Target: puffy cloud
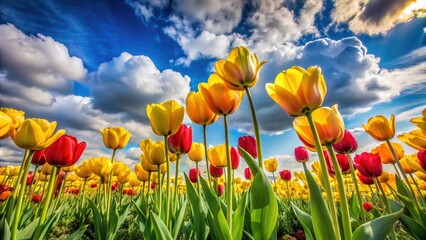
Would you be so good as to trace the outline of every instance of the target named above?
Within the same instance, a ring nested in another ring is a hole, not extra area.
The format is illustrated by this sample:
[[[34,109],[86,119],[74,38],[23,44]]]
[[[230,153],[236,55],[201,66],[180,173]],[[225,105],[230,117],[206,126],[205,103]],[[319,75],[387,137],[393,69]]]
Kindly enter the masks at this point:
[[[426,16],[426,2],[420,0],[416,1],[408,0],[355,0],[357,1],[349,0],[335,0],[334,5],[334,9],[332,15],[333,21],[337,23],[347,23],[350,29],[355,33],[366,33],[372,35],[385,33],[399,23],[408,21],[416,17]]]
[[[135,0],[137,1],[130,0],[126,0],[126,3],[134,9],[136,15],[142,17],[145,21],[149,21],[154,15],[155,11],[161,10],[168,6],[169,1],[167,0],[158,0],[154,1],[144,0]]]
[[[174,99],[183,103],[190,89],[189,84],[190,78],[170,69],[160,71],[148,56],[134,56],[128,53],[122,53],[119,57],[113,58],[111,61],[102,63],[95,72],[90,74],[90,82],[93,99],[92,100],[94,108],[98,109],[106,113],[124,113],[134,119],[146,123],[147,119],[145,109],[147,104],[153,103],[157,103],[171,99]]]
[[[6,79],[13,88],[21,91],[24,86],[31,91],[40,93],[47,90],[63,94],[68,94],[73,92],[73,81],[83,81],[87,73],[80,58],[70,56],[67,47],[51,38],[40,34],[36,36],[30,36],[25,34],[13,25],[9,24],[4,24],[0,26],[0,49],[2,60],[0,67],[0,71],[4,76],[3,81]],[[34,101],[37,103],[45,104],[49,102],[48,97],[43,95],[44,100],[40,102]],[[2,90],[1,94],[6,94],[13,97],[9,92]]]

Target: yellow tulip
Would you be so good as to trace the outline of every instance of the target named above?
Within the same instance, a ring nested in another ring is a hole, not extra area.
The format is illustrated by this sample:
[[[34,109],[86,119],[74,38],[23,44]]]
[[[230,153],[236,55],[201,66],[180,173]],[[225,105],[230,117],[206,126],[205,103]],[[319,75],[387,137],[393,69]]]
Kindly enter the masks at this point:
[[[385,117],[381,115],[378,115],[369,119],[367,123],[367,126],[366,124],[362,124],[363,127],[368,134],[378,141],[384,141],[389,140],[393,138],[395,134],[395,118],[394,114],[392,114],[390,120],[389,120]]]
[[[378,181],[381,183],[385,183],[389,181],[390,177],[390,176],[389,172],[385,171],[383,171],[381,176],[378,177]]]
[[[199,162],[203,160],[205,156],[205,153],[204,144],[196,142],[193,142],[191,146],[190,150],[188,153],[189,159],[195,162]]]
[[[417,154],[415,153],[413,154],[404,156],[404,158],[403,159],[405,164],[408,165],[408,169],[409,167],[412,171],[413,172],[421,171],[422,172],[426,172],[421,166],[418,161]],[[408,173],[407,171],[406,173]],[[402,165],[402,162],[401,163]],[[404,169],[404,166],[403,167]],[[405,169],[404,170],[405,172]]]
[[[47,120],[38,118],[29,118],[24,120],[22,124],[15,130],[11,131],[10,135],[13,140],[18,147],[29,150],[39,150],[44,149],[49,146],[59,138],[65,134],[65,130],[59,130],[52,136],[57,124],[56,122],[48,122]]]
[[[78,176],[73,174],[68,176],[67,176],[66,180],[69,182],[75,182],[78,178]]]
[[[425,172],[417,171],[415,174],[418,178],[424,181],[426,181],[426,173]]]
[[[413,119],[409,120],[424,132],[426,133],[426,107],[422,112],[422,117],[411,118]]]
[[[112,172],[113,172],[113,176],[117,176],[123,171],[127,170],[128,168],[129,167],[125,164],[121,162],[117,162],[119,161],[113,163]]]
[[[37,176],[39,180],[40,181],[45,182],[49,180],[50,176],[43,173],[44,172],[39,172],[39,176],[38,174]]]
[[[75,172],[76,175],[82,178],[86,179],[92,176],[93,174],[89,166],[89,164],[87,160],[83,160],[82,164],[77,167],[74,172]]]
[[[264,163],[265,169],[269,172],[274,172],[276,171],[278,167],[278,163],[276,158],[271,158],[264,161]]]
[[[411,147],[417,150],[426,150],[426,133],[421,130],[422,129],[418,129],[414,130],[409,133],[405,133],[401,135],[398,136],[398,139],[406,144]]]
[[[266,89],[270,97],[285,111],[291,116],[299,116],[312,111],[320,107],[321,107],[327,91],[327,87],[320,68],[315,66],[311,66],[306,70],[298,66],[294,66],[280,73],[276,76],[274,84],[270,83],[266,84]]]
[[[140,157],[140,161],[141,165],[145,170],[149,172],[154,172],[158,170],[157,165],[155,165],[148,161],[145,154],[141,154]]]
[[[246,47],[240,46],[233,49],[229,54],[226,60],[220,60],[216,62],[214,66],[216,71],[217,75],[221,77],[228,87],[233,90],[244,90],[245,86],[251,88],[257,83],[260,69],[266,61],[259,62],[256,54],[251,54],[249,50]]]
[[[105,179],[105,178],[109,176],[112,170],[112,164],[110,159],[105,157],[93,157],[89,159],[89,166],[92,172],[98,176]]]
[[[219,115],[217,115],[211,111],[204,98],[201,92],[196,92],[192,91],[187,95],[186,102],[186,112],[189,117],[191,120],[193,122],[200,125],[209,125],[217,121],[219,117]]]
[[[385,164],[392,164],[396,163],[396,161],[387,143],[385,142],[383,143],[377,147],[371,150],[372,153],[377,153],[380,157],[382,163]],[[398,158],[398,160],[402,159],[404,156],[404,151],[403,147],[399,144],[394,142],[391,142],[391,144]]]
[[[42,167],[41,172],[45,175],[50,175],[52,171],[53,167],[47,163],[45,163]]]
[[[102,135],[104,144],[107,148],[116,150],[119,149],[123,149],[128,143],[131,136],[131,133],[127,130],[121,127],[115,127],[111,128],[99,129]]]
[[[65,172],[71,172],[75,171],[75,165],[73,165],[66,167],[62,167],[61,170]]]
[[[218,115],[226,115],[234,113],[238,108],[244,95],[244,91],[236,91],[229,89],[226,85],[216,73],[210,75],[207,83],[200,83],[198,86],[199,90],[203,96],[208,106],[212,112]]]
[[[148,154],[145,154],[146,157],[149,162],[155,165],[159,165],[166,162],[165,150],[165,146],[163,141],[157,141],[147,147],[148,151]]]
[[[130,169],[128,168],[124,169],[122,169],[124,170],[118,173],[120,174],[117,174],[117,181],[121,184],[123,184],[129,182],[131,173],[132,173]]]
[[[170,101],[163,102],[159,104],[151,104],[147,105],[146,110],[147,115],[149,119],[152,129],[154,133],[160,136],[166,136],[174,134],[178,131],[183,121],[184,113],[184,108],[180,104],[173,100],[168,100]]]
[[[5,113],[0,111],[0,139],[3,139],[9,137],[9,133],[12,127],[12,118],[8,115]]]
[[[142,182],[140,181],[139,180],[137,177],[135,173],[131,173],[129,176],[129,182],[128,182],[131,187],[135,187],[140,186]]]
[[[2,139],[8,137],[11,131],[18,128],[22,123],[24,121],[25,117],[23,116],[26,114],[22,111],[11,108],[0,108],[0,139]],[[9,126],[9,130],[5,135],[1,132],[4,131],[5,126],[4,125],[4,121],[9,121],[2,118],[6,115],[9,116],[10,120],[11,120],[10,125],[6,124]]]
[[[225,167],[227,166],[226,149],[226,145],[224,144],[222,144],[208,149],[208,159],[210,163],[211,164],[216,167]]]
[[[147,181],[148,181],[149,173],[149,172],[144,169],[141,165],[141,163],[139,163],[135,165],[135,171],[136,175],[139,180],[144,182]]]
[[[344,137],[345,128],[343,120],[337,108],[337,104],[331,107],[322,107],[316,110],[312,113],[312,117],[318,132],[319,137],[322,145],[328,144],[332,144],[340,141]],[[303,116],[299,116],[293,120],[293,126],[297,133],[306,143],[310,145],[315,146],[315,142],[312,133],[307,117]]]

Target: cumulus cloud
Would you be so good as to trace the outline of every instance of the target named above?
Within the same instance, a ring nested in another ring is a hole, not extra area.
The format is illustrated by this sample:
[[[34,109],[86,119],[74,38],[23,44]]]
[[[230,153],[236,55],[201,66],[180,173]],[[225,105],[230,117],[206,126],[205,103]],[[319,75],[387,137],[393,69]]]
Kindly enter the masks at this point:
[[[426,16],[426,2],[419,0],[416,1],[408,0],[334,0],[334,9],[332,15],[333,21],[337,23],[347,23],[350,29],[355,33],[364,33],[372,35],[385,33],[399,23],[408,21],[416,17],[422,17]]]
[[[25,87],[33,91],[40,91],[47,90],[63,94],[68,94],[73,92],[73,81],[82,81],[86,76],[87,72],[83,65],[82,60],[77,57],[70,56],[67,47],[56,41],[50,37],[39,34],[35,36],[30,36],[25,34],[13,25],[9,24],[0,25],[0,44],[1,60],[0,71],[8,81],[14,83],[8,83],[20,91]],[[2,90],[2,94],[12,95]],[[49,101],[42,101],[43,104]]]
[[[189,84],[190,78],[170,69],[160,71],[148,56],[134,56],[128,53],[122,53],[119,57],[113,58],[111,61],[102,63],[95,72],[90,74],[90,84],[93,98],[92,100],[94,108],[98,109],[106,113],[124,113],[134,119],[146,123],[147,119],[145,109],[147,104],[154,103],[158,103],[167,100],[173,99],[183,103],[190,89]]]
[[[146,21],[148,21],[154,16],[155,12],[163,9],[168,6],[169,2],[168,0],[158,0],[154,1],[146,0],[135,0],[137,1],[130,0],[126,0],[126,3],[134,9],[136,15],[141,17],[142,18]]]

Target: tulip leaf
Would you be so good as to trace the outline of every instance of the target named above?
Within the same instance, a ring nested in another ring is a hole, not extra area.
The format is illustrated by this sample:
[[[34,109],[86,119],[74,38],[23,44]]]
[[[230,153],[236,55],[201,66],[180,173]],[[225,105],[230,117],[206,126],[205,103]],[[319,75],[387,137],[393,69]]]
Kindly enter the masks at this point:
[[[2,235],[2,239],[9,239],[11,238],[11,234],[9,225],[8,224],[7,219],[6,218],[4,222],[3,231],[4,231]]]
[[[247,207],[248,203],[248,192],[245,192],[242,196],[238,204],[238,206],[233,216],[233,222],[232,227],[233,225],[232,233],[233,239],[237,240],[242,238],[243,231],[244,227],[245,211]]]
[[[403,214],[402,216],[401,214],[400,220],[403,225],[409,234],[414,238],[418,240],[422,240],[426,239],[426,228],[419,223],[414,219],[409,217],[408,216]]]
[[[402,208],[400,211],[377,218],[369,222],[363,224],[354,231],[352,237],[353,240],[378,240],[385,239],[386,235],[392,230],[395,223],[399,218],[402,214],[403,210]]]
[[[213,222],[213,226],[211,226],[213,229],[217,238],[222,239],[232,239],[232,235],[228,227],[228,225],[225,216],[222,211],[221,207],[216,197],[211,190],[208,185],[206,181],[201,177],[200,176],[200,181],[202,185],[203,191],[209,207],[210,212],[209,210],[208,215],[209,213],[212,218]]]
[[[188,199],[185,199],[184,203],[181,206],[178,212],[177,217],[174,223],[174,226],[172,232],[173,239],[177,239],[178,237],[179,232],[181,228],[183,219],[184,219],[185,214],[186,206],[188,202]]]
[[[186,174],[184,174],[187,188],[187,192],[189,200],[191,204],[192,215],[194,223],[194,230],[196,235],[199,240],[205,239],[206,233],[206,223],[205,225],[206,217],[206,211],[204,207],[202,199],[200,198]]]
[[[311,216],[300,209],[292,203],[291,204],[291,205],[295,214],[297,218],[300,222],[302,224],[305,234],[307,240],[313,240],[315,239],[312,234],[314,231],[313,232],[312,218]]]
[[[89,225],[84,225],[82,226],[76,231],[71,234],[72,235],[66,236],[68,237],[64,240],[76,240],[81,239],[85,232],[88,226]]]
[[[147,219],[144,213],[139,207],[137,203],[133,201],[134,205],[136,209],[137,217],[140,231],[143,232],[144,232],[146,225]]]
[[[154,238],[154,234],[153,234],[154,232],[152,220],[152,217],[150,217],[150,213],[147,218],[147,220],[143,234],[144,239],[152,239]]]
[[[37,218],[34,220],[23,229],[19,231],[18,235],[18,239],[30,239],[33,235],[37,227],[39,222],[39,218]]]
[[[99,211],[96,206],[91,199],[87,199],[89,200],[89,204],[92,211],[93,212],[95,229],[95,236],[97,240],[102,240],[107,238],[104,236],[104,232],[105,233],[103,229],[102,218],[101,213],[100,215]]]
[[[158,216],[153,212],[151,211],[152,222],[154,227],[154,230],[156,235],[156,239],[169,240],[173,240],[172,236],[171,235],[163,221],[161,220],[159,216]]]
[[[249,153],[239,146],[238,148],[247,164],[249,167],[251,171],[254,176],[256,175],[259,169],[259,167],[255,160]]]

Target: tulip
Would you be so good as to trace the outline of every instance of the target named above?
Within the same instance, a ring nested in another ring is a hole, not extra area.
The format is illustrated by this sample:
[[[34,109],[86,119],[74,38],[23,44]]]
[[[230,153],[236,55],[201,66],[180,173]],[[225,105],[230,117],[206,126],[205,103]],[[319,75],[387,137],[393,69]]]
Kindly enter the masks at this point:
[[[50,165],[54,166],[63,167],[70,166],[76,163],[82,154],[86,146],[86,142],[80,142],[79,144],[75,137],[67,135],[63,135],[56,141],[47,148],[45,150],[45,154],[46,160]]]
[[[135,165],[135,172],[138,179],[143,182],[148,181],[149,177],[149,172],[144,169],[141,164],[142,163],[139,163]]]
[[[326,107],[322,107],[318,109],[312,113],[313,120],[315,124],[322,145],[331,144],[340,142],[344,135],[345,128],[343,120],[337,108],[337,105],[335,105],[330,108]],[[315,142],[307,117],[303,116],[298,116],[293,122],[293,126],[299,136],[312,146],[315,146]]]
[[[157,165],[152,164],[150,161],[148,161],[145,154],[141,154],[140,157],[140,161],[142,168],[149,172],[154,172],[158,170],[158,169]]]
[[[184,114],[184,108],[175,101],[170,99],[169,101],[163,102],[159,104],[151,104],[147,105],[146,110],[147,115],[149,119],[152,129],[154,133],[160,136],[168,136],[176,133],[181,125],[183,120]]]
[[[7,200],[12,193],[13,189],[9,187],[5,184],[0,184],[0,202],[3,202]]]
[[[192,140],[192,128],[187,126],[184,124],[182,124],[177,132],[169,137],[168,139],[168,143],[169,151],[173,153],[184,154],[189,152],[191,148]]]
[[[89,163],[90,170],[96,175],[104,179],[109,176],[112,170],[112,165],[111,160],[105,157],[93,157],[91,158],[90,158],[88,163]]]
[[[121,171],[117,176],[117,181],[118,183],[123,184],[129,182],[129,179],[132,172],[127,166],[126,168]]]
[[[46,162],[46,158],[44,153],[44,149],[40,150],[34,151],[33,156],[31,161],[31,165],[32,164],[36,166],[44,165]]]
[[[205,155],[204,145],[201,143],[193,142],[191,146],[190,150],[188,153],[189,158],[191,161],[198,162],[202,161],[204,159]]]
[[[234,170],[238,168],[240,163],[240,157],[239,152],[235,147],[231,147],[230,153],[231,157],[231,162],[232,170]]]
[[[383,170],[381,161],[379,155],[365,152],[356,155],[354,159],[354,164],[356,168],[361,174],[365,176],[375,178],[373,177],[378,177],[382,174]]]
[[[27,176],[26,183],[27,187],[28,185],[32,185],[34,176],[34,172],[33,171],[29,171],[28,175]]]
[[[201,175],[201,171],[200,173],[199,169],[195,168],[191,168],[189,171],[189,178],[192,183],[197,183],[199,175],[200,177]]]
[[[392,164],[396,163],[396,160],[393,155],[387,143],[386,142],[371,150],[372,153],[377,153],[380,157],[381,160],[383,164]],[[397,155],[398,159],[399,160],[403,158],[404,156],[404,151],[403,147],[399,144],[394,142],[391,142],[391,144]]]
[[[362,125],[366,132],[371,136],[378,141],[384,141],[389,140],[393,138],[395,133],[395,117],[392,113],[390,120],[381,115],[378,115],[369,119],[366,126],[365,124]]]
[[[270,172],[274,172],[276,171],[278,167],[278,163],[276,158],[271,158],[269,159],[268,159],[264,161],[264,165],[267,171]]]
[[[223,195],[225,191],[225,189],[223,185],[222,184],[218,184],[217,193],[219,197]]]
[[[118,176],[122,172],[128,170],[128,166],[122,162],[115,161],[117,162],[113,162],[112,171],[112,175],[114,176]]]
[[[25,118],[24,115],[26,114],[22,111],[11,108],[0,108],[0,139],[3,139],[9,137],[10,133],[16,129],[21,125]]]
[[[419,161],[418,160],[417,154],[414,153],[414,154],[404,156],[400,161],[403,168],[406,173],[410,173],[409,172],[413,173],[419,171],[424,171]]]
[[[372,211],[373,209],[373,205],[372,204],[368,202],[364,202],[363,205],[364,210],[368,212]]]
[[[224,174],[224,169],[221,167],[216,167],[212,165],[210,165],[209,172],[210,170],[210,175],[213,177],[219,178],[220,177]]]
[[[199,89],[211,111],[217,115],[228,115],[234,113],[238,108],[244,95],[244,91],[236,91],[229,89],[226,85],[216,73],[210,75],[207,83],[201,83],[198,85]]]
[[[253,175],[250,169],[251,168],[245,168],[244,173],[245,179],[252,179],[253,177]]]
[[[0,111],[0,139],[3,139],[9,137],[9,132],[11,131],[12,127],[12,119],[9,115],[5,113]]]
[[[118,182],[114,182],[111,186],[111,190],[113,191],[117,190],[118,186],[119,186]]]
[[[358,171],[357,175],[361,183],[365,185],[370,185],[374,184],[374,179],[371,177],[365,176],[359,172]]]
[[[235,90],[244,90],[245,87],[252,88],[257,82],[260,69],[266,61],[259,62],[256,54],[251,54],[247,48],[243,46],[240,46],[233,49],[229,54],[226,60],[220,60],[216,62],[214,66],[217,74],[226,84],[230,89]]]
[[[381,183],[385,183],[389,181],[390,177],[390,176],[389,172],[385,171],[383,171],[382,175],[378,177],[378,181]]]
[[[350,166],[349,164],[349,160],[346,154],[337,154],[336,156],[340,167],[343,174],[347,174],[351,172]]]
[[[65,130],[58,130],[54,135],[53,133],[56,127],[57,123],[52,121],[51,123],[44,119],[34,118],[29,118],[24,120],[20,126],[16,130],[12,131],[10,135],[15,144],[19,147],[24,149],[31,150],[39,150],[47,148],[49,146],[63,135],[65,134]]]
[[[104,144],[107,148],[116,150],[119,149],[123,149],[128,143],[131,136],[131,133],[127,130],[119,126],[111,128],[99,129],[102,135]]]
[[[406,144],[411,147],[417,150],[426,150],[426,133],[424,132],[420,129],[416,129],[408,133],[404,133],[404,134],[398,136],[398,139]]]
[[[276,76],[274,84],[268,83],[266,87],[268,94],[279,106],[291,116],[300,116],[305,113],[313,111],[321,106],[325,97],[327,90],[326,84],[320,68],[315,66],[307,68],[306,70],[298,66],[294,66],[280,73]]]
[[[425,133],[426,133],[426,107],[422,112],[422,117],[419,117],[413,118],[409,121],[414,124],[419,128]]]
[[[227,165],[226,152],[226,148],[225,144],[224,144],[209,148],[207,153],[210,164],[211,164],[215,167],[226,167]]]
[[[146,156],[148,161],[152,164],[156,165],[160,165],[166,162],[165,150],[165,145],[163,141],[157,141],[152,144],[148,146],[147,146],[149,154],[147,155]]]
[[[40,202],[41,198],[42,195],[40,194],[33,194],[32,193],[31,200],[33,203],[37,203]]]
[[[138,179],[136,174],[135,173],[131,173],[129,176],[129,184],[132,188],[141,185],[141,181]]]
[[[250,136],[243,136],[238,139],[238,146],[242,148],[250,154],[253,158],[257,158],[258,154],[256,144],[257,146],[256,140],[254,137]],[[240,151],[240,154],[242,157],[241,153]]]
[[[341,154],[352,153],[356,151],[358,147],[358,143],[356,139],[350,131],[346,130],[345,131],[344,136],[340,142],[333,144],[333,147],[336,152]]]
[[[423,169],[424,170],[426,171],[426,150],[422,150],[418,152],[417,155],[418,162]]]
[[[196,92],[192,91],[187,95],[186,102],[186,112],[192,122],[204,126],[209,125],[217,121],[219,117],[219,115],[217,115],[213,112],[211,111],[206,102],[201,92]]]
[[[47,163],[45,163],[42,167],[41,172],[46,175],[50,175],[52,171],[53,167]]]
[[[95,183],[93,183],[89,186],[92,188],[96,188],[97,186],[97,184]]]
[[[80,177],[86,179],[90,177],[93,173],[90,168],[89,164],[87,160],[83,160],[82,164],[78,166],[75,170],[75,174]]]
[[[305,163],[305,162],[309,161],[309,154],[306,148],[302,146],[298,146],[300,147],[296,147],[294,151],[294,154],[297,162],[301,163]]]
[[[291,172],[292,171],[287,170],[283,170],[279,172],[280,178],[285,181],[290,181],[292,177]]]
[[[73,172],[75,169],[75,165],[70,165],[72,166],[62,167],[61,166],[61,170],[68,173],[69,172]]]

